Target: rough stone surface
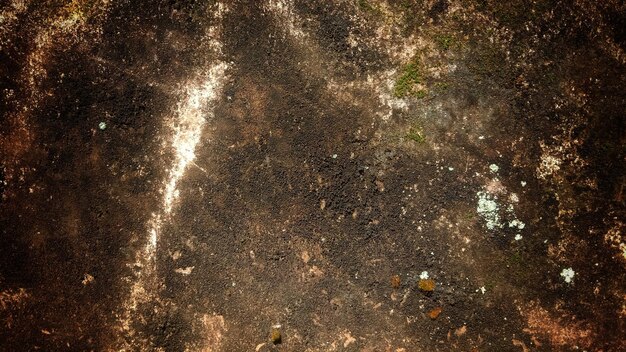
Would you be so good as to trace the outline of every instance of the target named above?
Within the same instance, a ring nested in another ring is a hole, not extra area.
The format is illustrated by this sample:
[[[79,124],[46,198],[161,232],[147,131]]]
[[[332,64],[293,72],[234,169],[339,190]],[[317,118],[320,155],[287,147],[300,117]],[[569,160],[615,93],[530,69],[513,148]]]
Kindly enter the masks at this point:
[[[0,4],[0,348],[4,351],[555,351],[626,351],[626,176],[626,7],[622,1],[364,0],[222,0],[6,0]],[[430,295],[420,292],[417,284],[423,272],[438,285]],[[268,329],[279,324],[283,340],[278,346],[268,340]]]

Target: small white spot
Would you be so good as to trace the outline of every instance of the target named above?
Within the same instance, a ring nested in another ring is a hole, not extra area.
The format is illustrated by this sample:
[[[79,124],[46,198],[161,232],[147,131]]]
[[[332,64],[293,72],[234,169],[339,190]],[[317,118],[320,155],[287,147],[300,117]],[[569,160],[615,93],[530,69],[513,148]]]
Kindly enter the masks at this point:
[[[520,241],[523,237],[522,235],[518,234],[517,234],[514,239],[517,241]]]
[[[186,276],[190,274],[192,274],[191,273],[195,267],[194,266],[190,266],[183,269],[184,268],[179,268],[175,269],[175,272],[180,274]]]
[[[481,136],[478,137],[479,140],[483,140],[485,137],[481,135]]]
[[[425,279],[429,279],[429,275],[427,271],[422,271],[420,275],[420,279],[427,280]]]
[[[515,227],[521,230],[525,228],[525,223],[522,223],[524,222],[517,220],[519,219],[515,219],[509,222],[509,227]]]
[[[496,173],[499,171],[499,166],[495,164],[490,164],[489,168],[491,172]]]
[[[333,154],[332,157],[334,159],[335,159],[339,156],[337,154]]]
[[[483,286],[479,289],[483,295],[484,293],[485,295],[486,290],[487,289]]]
[[[569,268],[564,268],[560,274],[564,279],[565,282],[569,284],[570,283],[571,283],[576,273],[571,267]]]
[[[528,184],[527,183],[526,181],[522,181],[520,182],[522,187],[524,187]]]
[[[449,172],[450,171],[454,171],[454,168],[452,167],[448,167]]]
[[[105,130],[107,128],[107,124],[104,122],[100,122],[98,126],[100,130]]]

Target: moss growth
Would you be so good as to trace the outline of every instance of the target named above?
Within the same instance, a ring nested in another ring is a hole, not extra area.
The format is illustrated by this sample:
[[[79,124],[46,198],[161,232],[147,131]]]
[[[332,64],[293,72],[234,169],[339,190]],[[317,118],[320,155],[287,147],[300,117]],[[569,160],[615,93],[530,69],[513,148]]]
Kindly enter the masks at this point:
[[[407,133],[406,138],[407,138],[417,143],[424,143],[425,141],[425,137],[420,127],[415,126],[410,128],[409,132]]]
[[[402,0],[400,1],[392,2],[391,6],[395,7],[396,11],[399,11],[401,15],[399,23],[403,35],[407,36],[416,31],[420,26],[426,20],[424,11],[428,8],[424,5],[424,0]]]
[[[445,92],[450,86],[451,85],[447,82],[438,82],[434,84],[434,89],[439,92]]]
[[[366,0],[358,0],[358,6],[360,10],[367,13],[375,16],[378,17],[383,15],[382,11],[374,4],[373,4]]]
[[[435,39],[437,43],[440,48],[441,49],[445,51],[449,50],[454,44],[455,43],[454,39],[455,38],[448,34],[443,34],[445,35],[439,35],[435,37]]]
[[[416,57],[404,67],[400,76],[394,86],[394,97],[401,98],[410,95],[419,98],[423,98],[427,95],[426,91],[417,88],[417,85],[421,83],[422,81],[419,59]]]
[[[425,98],[427,96],[427,92],[424,90],[418,90],[413,94],[416,98],[421,99]]]

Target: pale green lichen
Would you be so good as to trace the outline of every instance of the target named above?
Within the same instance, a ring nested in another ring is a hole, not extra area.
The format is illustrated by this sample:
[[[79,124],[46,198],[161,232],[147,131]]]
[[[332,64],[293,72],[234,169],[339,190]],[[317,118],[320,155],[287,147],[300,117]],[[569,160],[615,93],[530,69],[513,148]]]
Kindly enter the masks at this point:
[[[502,227],[502,224],[500,222],[499,207],[495,196],[487,192],[479,191],[477,194],[478,200],[477,211],[480,216],[484,219],[486,223],[486,227],[491,230]]]

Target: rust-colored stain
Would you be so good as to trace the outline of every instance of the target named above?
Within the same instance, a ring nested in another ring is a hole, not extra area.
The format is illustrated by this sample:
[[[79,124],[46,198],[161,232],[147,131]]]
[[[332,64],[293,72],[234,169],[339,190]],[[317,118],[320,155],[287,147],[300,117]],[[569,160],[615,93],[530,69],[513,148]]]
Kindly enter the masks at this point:
[[[430,279],[420,279],[418,282],[418,287],[420,291],[427,292],[432,292],[435,290],[436,284],[434,280]]]
[[[442,312],[443,311],[442,307],[438,307],[431,309],[428,313],[429,318],[433,319],[433,320],[437,319]]]

